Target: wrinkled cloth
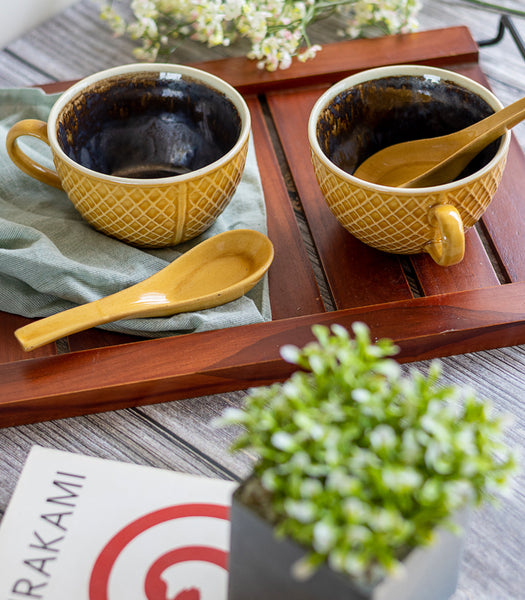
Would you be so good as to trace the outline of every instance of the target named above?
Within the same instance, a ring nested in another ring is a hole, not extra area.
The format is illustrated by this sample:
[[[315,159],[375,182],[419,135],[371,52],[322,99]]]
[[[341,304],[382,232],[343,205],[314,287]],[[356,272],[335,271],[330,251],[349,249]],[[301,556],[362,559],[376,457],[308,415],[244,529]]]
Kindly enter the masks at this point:
[[[151,276],[200,241],[226,230],[244,228],[254,229],[266,234],[266,214],[263,194],[253,146],[251,141],[243,177],[231,202],[210,229],[197,238],[176,247],[146,250],[133,247],[97,231],[88,224],[75,209],[64,192],[41,183],[20,171],[9,159],[5,146],[6,133],[15,122],[27,118],[37,118],[45,121],[58,95],[47,95],[36,89],[0,89],[0,310],[29,317],[44,317],[109,295]],[[148,337],[155,337],[223,328],[265,321],[271,318],[267,280],[266,276],[255,288],[239,299],[212,309],[160,318],[127,319],[102,325],[104,329]],[[43,143],[27,136],[18,140],[22,149],[45,165],[53,168],[50,149]]]

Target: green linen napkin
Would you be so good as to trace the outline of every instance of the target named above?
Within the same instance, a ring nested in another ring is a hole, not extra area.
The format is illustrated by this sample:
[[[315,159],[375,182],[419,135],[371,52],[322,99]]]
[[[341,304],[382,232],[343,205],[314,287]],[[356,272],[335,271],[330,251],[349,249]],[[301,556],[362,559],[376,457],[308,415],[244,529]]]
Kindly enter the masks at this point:
[[[264,199],[253,146],[251,142],[244,174],[237,190],[229,205],[212,227],[198,238],[175,247],[151,250],[138,249],[96,231],[83,219],[70,202],[65,193],[41,183],[23,173],[10,161],[5,148],[5,138],[10,127],[20,119],[33,118],[46,119],[58,95],[47,95],[37,89],[7,89],[0,92],[0,310],[29,317],[44,317],[113,293],[136,283],[157,272],[199,241],[229,229],[248,228],[266,233],[266,217]],[[267,280],[266,276],[252,291],[239,299],[217,308],[163,318],[128,319],[103,325],[105,329],[149,337],[155,337],[229,327],[269,320],[271,316]],[[45,143],[25,137],[20,140],[21,148],[44,164],[52,167],[51,153]]]

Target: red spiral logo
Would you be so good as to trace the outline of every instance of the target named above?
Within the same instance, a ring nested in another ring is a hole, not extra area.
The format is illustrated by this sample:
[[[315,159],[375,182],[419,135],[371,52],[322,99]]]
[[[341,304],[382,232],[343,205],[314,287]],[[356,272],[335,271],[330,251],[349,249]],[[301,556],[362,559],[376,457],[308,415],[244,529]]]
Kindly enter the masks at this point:
[[[201,517],[229,521],[229,507],[215,504],[182,504],[161,509],[142,516],[128,524],[112,537],[97,557],[91,575],[89,585],[89,600],[110,600],[110,578],[114,570],[116,561],[131,542],[147,531],[166,522],[184,518]],[[193,586],[180,590],[174,598],[168,598],[168,589],[163,575],[168,568],[181,563],[198,562],[214,565],[225,571],[227,570],[228,554],[225,550],[201,545],[183,545],[172,549],[156,558],[146,570],[143,588],[146,600],[201,600],[199,581]]]

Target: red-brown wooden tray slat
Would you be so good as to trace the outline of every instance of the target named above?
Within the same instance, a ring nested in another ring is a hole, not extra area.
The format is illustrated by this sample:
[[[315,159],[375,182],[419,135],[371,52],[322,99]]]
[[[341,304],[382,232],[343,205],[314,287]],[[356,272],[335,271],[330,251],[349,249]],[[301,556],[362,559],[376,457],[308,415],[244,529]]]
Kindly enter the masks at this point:
[[[50,344],[35,351],[35,354],[28,355],[28,353],[23,351],[20,345],[13,334],[14,330],[31,322],[32,320],[18,315],[14,315],[6,313],[0,311],[0,364],[3,363],[39,357],[52,356],[57,352],[54,344]],[[1,379],[0,381],[0,393],[1,391]]]
[[[340,309],[408,298],[412,295],[397,256],[379,252],[363,244],[348,233],[337,221],[328,208],[317,183],[311,162],[307,132],[307,124],[310,110],[325,88],[316,88],[300,91],[267,93],[267,99],[300,196],[307,219],[334,298],[335,306]]]
[[[220,61],[201,62],[194,66],[210,71],[234,85],[243,93],[259,93],[274,89],[288,89],[318,83],[331,83],[360,70],[391,64],[414,63],[447,65],[478,60],[478,48],[466,27],[457,27],[420,32],[416,34],[395,35],[382,37],[379,44],[377,39],[363,39],[323,45],[323,51],[317,55],[315,61],[310,61],[305,65],[295,61],[289,69],[272,72],[256,69],[254,61],[248,61],[241,57]]]
[[[515,138],[513,137],[502,182],[494,199],[484,215],[482,220],[492,241],[510,281],[514,282],[525,280],[525,187],[524,181],[525,173],[525,158],[521,149]]]
[[[290,374],[290,368],[279,356],[279,347],[286,343],[304,344],[312,339],[311,326],[317,323],[329,325],[335,321],[348,328],[356,320],[367,321],[374,337],[392,337],[401,347],[400,359],[405,361],[423,359],[436,356],[436,349],[440,356],[518,343],[525,337],[525,281],[515,284],[395,302],[368,307],[343,310],[332,313],[324,313],[241,327],[143,342],[28,361],[0,364],[0,379],[4,393],[0,399],[0,427],[10,425],[147,404],[245,388],[281,379]]]
[[[290,203],[287,189],[276,157],[273,151],[269,132],[265,123],[262,107],[256,97],[247,98],[252,118],[252,129],[257,159],[265,198],[268,226],[268,234],[274,245],[275,255],[269,273],[269,282],[271,293],[272,316],[274,320],[308,314],[312,314],[324,311],[324,307],[311,265]]]
[[[244,94],[259,93],[274,89],[288,89],[307,85],[332,83],[358,71],[370,68],[392,64],[424,64],[445,66],[463,63],[478,62],[479,49],[466,26],[453,27],[400,35],[384,36],[379,39],[362,39],[325,44],[314,61],[310,61],[305,65],[295,61],[289,69],[272,72],[257,69],[254,62],[241,57],[192,63],[196,67],[208,71],[227,81]],[[50,93],[63,91],[63,84],[70,85],[73,81],[46,84],[46,89]]]
[[[419,257],[412,262],[429,296],[413,299],[397,257],[370,250],[349,236],[331,215],[310,177],[308,185],[300,178],[311,169],[309,155],[301,172],[293,163],[289,167],[299,173],[303,205],[318,203],[319,227],[327,226],[320,248],[323,261],[331,260],[341,274],[337,302],[350,308],[324,312],[279,166],[279,154],[274,151],[259,98],[249,97],[254,126],[254,138],[268,209],[269,233],[278,255],[270,273],[270,293],[275,316],[272,322],[132,343],[133,338],[94,330],[69,338],[70,348],[91,348],[53,356],[53,345],[30,353],[21,353],[11,333],[28,319],[0,313],[0,427],[245,388],[285,378],[292,368],[279,357],[279,347],[285,343],[304,344],[312,339],[311,326],[317,323],[329,325],[336,322],[348,327],[355,319],[369,323],[374,337],[391,337],[401,348],[400,360],[408,361],[516,344],[525,342],[525,278],[520,253],[523,242],[523,222],[518,210],[524,194],[525,158],[515,143],[505,175],[504,193],[489,209],[484,227],[500,255],[501,267],[515,283],[492,286],[494,275],[474,269],[470,282],[464,272],[460,274],[462,291],[448,293],[453,286],[452,270],[446,273]],[[311,83],[301,102],[312,103],[312,87],[330,82],[359,69],[394,62],[426,62],[470,69],[476,76],[481,73],[477,65],[464,65],[466,61],[477,60],[477,47],[464,27],[433,32],[353,42],[327,47],[316,61],[274,74],[256,73],[253,63],[227,60],[209,64],[209,70],[223,76],[231,72],[242,89],[242,78],[247,76],[245,88],[262,92],[270,88],[285,88]],[[468,251],[472,262],[480,257],[486,262],[478,235],[469,233]],[[329,237],[340,256],[329,257]],[[286,120],[297,111],[297,104],[290,106]],[[130,343],[98,347],[116,340]],[[514,227],[515,236],[508,242],[504,239]],[[470,268],[468,260],[457,271]],[[63,90],[64,84],[56,85],[54,91]],[[501,222],[515,220],[507,226]]]
[[[138,336],[124,334],[96,328],[84,331],[68,336],[68,341],[69,351],[72,352],[109,346],[114,346],[139,341],[145,339]]]
[[[524,241],[525,237],[525,192],[524,188],[525,158],[522,150],[514,136],[512,136],[507,163],[500,186],[493,200],[481,219],[500,259],[501,268],[507,275],[509,281],[515,282],[525,280]],[[489,87],[487,79],[477,64],[462,65],[453,69]]]

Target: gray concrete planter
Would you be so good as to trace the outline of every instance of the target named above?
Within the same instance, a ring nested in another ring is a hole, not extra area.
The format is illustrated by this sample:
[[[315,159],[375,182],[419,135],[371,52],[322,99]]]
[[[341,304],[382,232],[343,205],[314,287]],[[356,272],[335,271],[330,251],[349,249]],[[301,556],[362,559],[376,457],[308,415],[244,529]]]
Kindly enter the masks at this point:
[[[439,531],[436,542],[431,546],[415,550],[409,554],[404,562],[405,574],[400,578],[386,578],[374,587],[366,588],[357,585],[351,580],[323,565],[312,577],[305,581],[297,581],[291,574],[291,566],[304,555],[304,550],[290,539],[279,540],[274,537],[272,526],[249,507],[240,502],[238,489],[233,498],[231,514],[231,543],[229,563],[229,577],[228,600],[429,600],[447,600],[456,589],[463,545],[463,536],[457,536],[447,531]],[[462,527],[466,526],[468,515],[462,513],[458,521]]]

